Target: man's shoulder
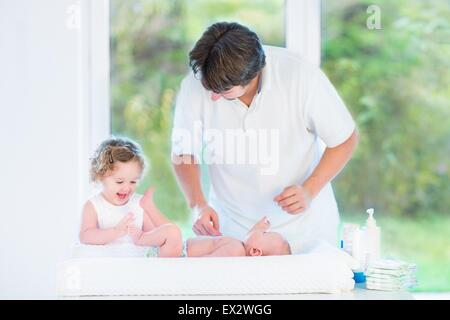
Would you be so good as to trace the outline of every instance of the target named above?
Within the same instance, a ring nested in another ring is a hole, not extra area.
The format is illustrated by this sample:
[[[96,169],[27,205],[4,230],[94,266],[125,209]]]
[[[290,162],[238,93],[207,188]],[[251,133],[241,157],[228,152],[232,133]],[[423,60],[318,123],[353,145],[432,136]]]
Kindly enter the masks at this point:
[[[204,89],[202,84],[200,80],[200,74],[196,74],[191,70],[186,74],[181,82],[181,87],[186,87],[186,89],[190,90],[194,90],[203,91]]]
[[[302,58],[300,54],[294,51],[287,48],[283,47],[268,45],[263,45],[263,47],[264,51],[267,56],[285,58],[290,58],[297,59]]]
[[[269,46],[264,46],[264,49],[266,56],[267,63],[270,64],[273,71],[277,70],[286,76],[290,74],[294,76],[293,70],[297,70],[305,74],[315,73],[320,69],[310,62],[300,54],[296,52],[283,47]]]
[[[206,96],[207,91],[205,89],[202,84],[200,80],[200,76],[195,74],[191,71],[184,76],[184,77],[181,82],[179,89],[179,94],[186,95],[187,95],[191,98],[195,97],[198,99],[204,99]]]
[[[284,47],[270,46],[265,45],[264,47],[263,45],[264,51],[265,53],[268,58],[269,59],[273,61],[286,61],[292,63],[304,64],[309,65],[310,63],[299,53]]]

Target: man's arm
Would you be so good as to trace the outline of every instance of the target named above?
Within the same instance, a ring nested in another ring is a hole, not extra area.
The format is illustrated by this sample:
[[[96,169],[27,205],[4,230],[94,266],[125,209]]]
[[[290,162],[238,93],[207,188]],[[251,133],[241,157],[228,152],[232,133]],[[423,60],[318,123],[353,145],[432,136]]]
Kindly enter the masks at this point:
[[[172,161],[173,159],[173,167],[179,182],[186,198],[191,209],[196,207],[200,208],[206,205],[207,203],[201,188],[201,174],[199,166],[195,161],[195,157],[192,155],[179,155],[181,156],[174,155]]]
[[[205,199],[201,186],[201,172],[198,164],[194,162],[195,158],[193,155],[182,155],[180,156],[174,155],[172,160],[175,172],[184,194],[188,202],[190,208],[193,209],[198,217],[193,227],[193,231],[198,235],[218,236],[221,235],[218,216],[212,207],[210,207]]]
[[[314,198],[326,184],[332,180],[345,166],[350,159],[358,143],[358,134],[356,128],[349,138],[343,143],[333,148],[326,148],[322,157],[319,163],[308,179],[304,182],[303,186],[308,192],[311,198]]]
[[[290,186],[284,189],[282,193],[275,197],[274,201],[276,201],[281,206],[283,210],[291,214],[296,214],[305,210],[309,205],[312,200],[328,182],[329,182],[342,170],[351,157],[358,143],[358,134],[356,128],[349,138],[341,144],[333,148],[326,148],[326,149],[319,163],[308,179],[304,182],[302,186]]]

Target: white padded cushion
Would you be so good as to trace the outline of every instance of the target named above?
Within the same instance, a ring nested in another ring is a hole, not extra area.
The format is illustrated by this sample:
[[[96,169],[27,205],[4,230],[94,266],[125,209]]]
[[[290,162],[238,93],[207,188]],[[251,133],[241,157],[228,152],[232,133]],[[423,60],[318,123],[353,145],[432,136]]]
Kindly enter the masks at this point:
[[[76,244],[72,247],[71,252],[71,258],[92,258],[131,257],[144,257],[147,249],[148,248],[136,246],[131,243],[115,243],[117,244],[105,245],[90,245]]]
[[[128,295],[162,295],[263,294],[333,293],[348,291],[354,288],[353,273],[351,269],[355,266],[355,261],[342,251],[331,247],[319,246],[305,254],[287,256],[215,258],[154,258],[126,257],[118,258],[120,249],[116,248],[95,247],[81,248],[77,246],[74,251],[76,258],[59,263],[57,272],[58,292],[59,296],[105,296]],[[90,258],[80,258],[80,254],[90,250]],[[99,250],[101,257],[93,257],[94,250]],[[138,256],[140,248],[130,254]]]

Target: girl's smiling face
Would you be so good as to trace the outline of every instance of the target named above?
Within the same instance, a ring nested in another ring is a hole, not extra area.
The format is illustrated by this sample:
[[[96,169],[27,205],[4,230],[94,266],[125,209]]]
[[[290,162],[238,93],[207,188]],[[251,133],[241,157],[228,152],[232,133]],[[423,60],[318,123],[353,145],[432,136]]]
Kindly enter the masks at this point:
[[[126,162],[116,162],[114,165],[114,170],[110,172],[100,180],[103,187],[103,194],[107,201],[114,205],[120,206],[126,204],[131,196],[134,194],[138,182],[142,173],[142,168],[138,161],[130,161]]]

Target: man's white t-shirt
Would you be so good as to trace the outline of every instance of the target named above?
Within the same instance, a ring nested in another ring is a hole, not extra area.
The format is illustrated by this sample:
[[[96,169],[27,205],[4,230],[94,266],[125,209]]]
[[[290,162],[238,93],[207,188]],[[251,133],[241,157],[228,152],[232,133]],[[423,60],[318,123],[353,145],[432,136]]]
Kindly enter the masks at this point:
[[[281,232],[290,243],[293,253],[301,252],[302,244],[310,240],[325,240],[335,245],[337,241],[337,229],[339,221],[338,210],[331,185],[327,184],[316,197],[305,212],[295,215],[291,215],[282,210],[273,199],[287,187],[295,184],[300,185],[308,178],[320,160],[325,146],[335,147],[346,141],[354,131],[355,124],[347,108],[326,76],[320,69],[308,63],[298,55],[283,48],[265,46],[266,64],[263,70],[258,92],[249,108],[238,99],[212,101],[211,95],[192,72],[183,80],[177,99],[172,136],[172,155],[190,154],[207,164],[211,184],[209,202],[219,215],[220,231],[225,235],[244,239],[249,228],[261,218],[267,216],[272,226],[270,231]]]

